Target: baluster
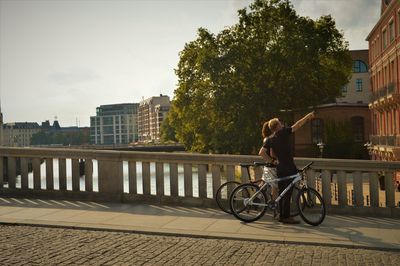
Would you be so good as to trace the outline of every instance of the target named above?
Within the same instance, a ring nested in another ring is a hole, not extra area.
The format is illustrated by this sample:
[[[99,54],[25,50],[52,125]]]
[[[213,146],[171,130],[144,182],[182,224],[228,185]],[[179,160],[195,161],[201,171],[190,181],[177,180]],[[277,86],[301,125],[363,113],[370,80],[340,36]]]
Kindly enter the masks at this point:
[[[244,183],[248,183],[250,179],[249,174],[247,171],[247,168],[245,167],[241,167],[241,182]]]
[[[198,179],[199,185],[198,183],[199,191],[199,197],[204,199],[207,198],[207,165],[198,165]]]
[[[331,172],[328,170],[323,170],[322,173],[322,192],[324,200],[326,205],[330,206],[332,202],[331,197]]]
[[[49,190],[53,190],[54,188],[54,181],[53,164],[53,159],[51,158],[46,158],[46,189]]]
[[[193,197],[193,184],[192,179],[193,181],[192,172],[192,165],[190,164],[184,164],[184,185],[185,197]]]
[[[26,158],[21,158],[21,189],[28,189],[28,159]]]
[[[169,168],[170,166],[170,190],[171,196],[176,197],[178,197],[178,167],[177,163],[170,163]]]
[[[370,172],[369,175],[369,180],[370,198],[370,206],[373,207],[379,207],[379,178],[377,173],[375,172]]]
[[[254,171],[254,180],[258,180],[261,179],[263,172],[263,167],[261,166],[257,167],[256,167]]]
[[[228,165],[227,168],[227,181],[234,181],[235,179],[235,166],[233,165]],[[232,186],[227,186],[228,190],[227,192],[228,198],[231,193],[232,191]]]
[[[93,163],[92,159],[85,159],[85,191],[92,192],[93,190]]]
[[[386,207],[390,207],[391,208],[395,207],[395,192],[394,187],[395,181],[394,183],[395,177],[395,172],[385,172],[385,189],[386,203]]]
[[[3,162],[5,157],[1,157],[0,155],[0,188],[3,188],[4,184],[4,167]]]
[[[213,194],[214,196],[216,192],[221,184],[220,170],[220,166],[218,165],[212,165],[212,172],[213,190]]]
[[[34,189],[36,190],[40,190],[41,188],[41,171],[40,167],[41,163],[41,159],[39,158],[34,158],[32,162],[33,168],[33,181]]]
[[[66,170],[66,159],[64,158],[60,158],[58,159],[59,169],[59,189],[63,191],[67,190]]]
[[[337,172],[338,186],[338,198],[339,206],[344,207],[342,206],[347,206],[347,187],[346,172],[344,171],[339,171]]]
[[[363,195],[363,180],[362,173],[359,171],[357,171],[353,173],[353,185],[355,197],[355,206],[361,207],[364,206]]]
[[[129,161],[128,165],[129,177],[129,193],[133,194],[137,194],[137,175],[136,162],[134,161]]]
[[[164,194],[164,164],[161,162],[156,162],[156,195],[159,196],[163,196]]]
[[[14,189],[16,188],[16,158],[14,157],[8,157],[8,182],[9,188]]]
[[[72,163],[72,191],[80,191],[80,172],[79,159],[71,159]]]
[[[309,169],[306,171],[307,179],[307,185],[310,187],[315,189],[316,185],[315,186],[316,179],[315,177],[316,173],[314,169]]]
[[[145,195],[150,195],[150,162],[142,162],[142,175],[143,193]]]

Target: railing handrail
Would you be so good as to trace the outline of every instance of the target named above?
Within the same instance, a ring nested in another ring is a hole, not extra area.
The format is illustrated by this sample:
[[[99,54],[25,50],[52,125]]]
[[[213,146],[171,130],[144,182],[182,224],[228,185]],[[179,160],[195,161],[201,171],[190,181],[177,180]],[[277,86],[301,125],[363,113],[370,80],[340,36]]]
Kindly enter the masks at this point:
[[[93,150],[68,149],[54,148],[29,148],[7,147],[0,147],[0,156],[9,157],[40,158],[68,158],[81,159],[79,158],[102,160],[117,160],[150,162],[181,163],[204,164],[217,164],[238,165],[241,163],[249,163],[262,160],[259,156],[251,155],[204,154],[183,153],[179,152],[174,153],[162,152],[147,152],[125,151]],[[365,160],[343,159],[307,158],[297,157],[295,160],[299,167],[306,164],[311,161],[314,161],[313,168],[318,169],[358,171],[364,172],[371,171],[400,170],[400,162],[373,161]]]

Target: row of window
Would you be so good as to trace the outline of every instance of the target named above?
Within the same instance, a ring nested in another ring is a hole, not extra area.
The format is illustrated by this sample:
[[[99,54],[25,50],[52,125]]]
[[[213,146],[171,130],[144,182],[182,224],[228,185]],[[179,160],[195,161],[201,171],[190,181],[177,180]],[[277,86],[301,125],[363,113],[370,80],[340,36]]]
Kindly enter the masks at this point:
[[[379,53],[383,51],[394,41],[396,37],[395,24],[395,19],[393,16],[389,22],[387,26],[385,26],[382,30],[382,43],[380,43],[380,36],[378,35],[376,39],[371,43],[371,46],[372,58],[376,58],[379,54]],[[400,9],[397,13],[397,27],[398,25],[397,35],[400,35]],[[379,48],[381,47],[382,49]]]

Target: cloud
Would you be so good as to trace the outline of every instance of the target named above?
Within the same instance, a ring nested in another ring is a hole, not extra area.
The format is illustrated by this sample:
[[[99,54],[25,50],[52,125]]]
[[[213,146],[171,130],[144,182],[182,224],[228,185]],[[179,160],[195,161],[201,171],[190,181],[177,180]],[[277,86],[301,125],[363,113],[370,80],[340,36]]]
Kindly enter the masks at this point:
[[[76,69],[71,69],[61,72],[54,72],[48,75],[48,80],[53,83],[64,86],[65,85],[71,85],[92,81],[98,79],[99,77],[96,73],[91,70],[87,69],[79,68],[74,68]]]
[[[295,9],[299,15],[308,16],[313,19],[319,18],[321,16],[330,14],[335,19],[338,29],[343,31],[347,40],[349,41],[350,49],[354,49],[367,48],[367,43],[365,39],[378,20],[380,15],[380,1],[368,0],[293,0],[292,2]]]

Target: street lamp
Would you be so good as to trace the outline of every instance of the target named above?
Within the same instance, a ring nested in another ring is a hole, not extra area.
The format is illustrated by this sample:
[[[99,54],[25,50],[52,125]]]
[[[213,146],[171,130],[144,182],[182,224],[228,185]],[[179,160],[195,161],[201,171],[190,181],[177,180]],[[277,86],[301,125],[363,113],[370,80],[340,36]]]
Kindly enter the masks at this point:
[[[323,156],[323,150],[325,145],[321,140],[318,144],[317,142],[317,145],[320,150],[320,158],[324,157]]]

